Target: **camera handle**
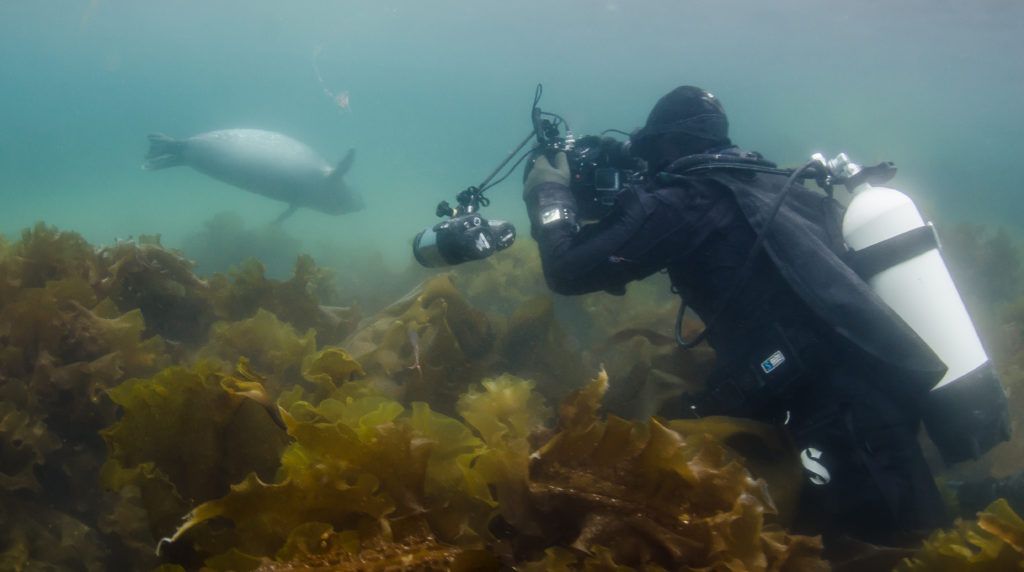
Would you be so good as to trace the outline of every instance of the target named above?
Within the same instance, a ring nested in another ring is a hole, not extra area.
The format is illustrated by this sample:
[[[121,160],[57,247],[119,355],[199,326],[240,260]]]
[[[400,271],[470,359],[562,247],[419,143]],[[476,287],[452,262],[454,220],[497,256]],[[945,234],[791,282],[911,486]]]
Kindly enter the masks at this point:
[[[436,217],[453,217],[476,212],[482,207],[489,206],[490,200],[483,193],[492,186],[491,182],[498,173],[535,137],[535,132],[531,131],[497,166],[479,185],[470,187],[458,193],[456,199],[458,206],[453,208],[447,201],[441,201],[436,208]]]

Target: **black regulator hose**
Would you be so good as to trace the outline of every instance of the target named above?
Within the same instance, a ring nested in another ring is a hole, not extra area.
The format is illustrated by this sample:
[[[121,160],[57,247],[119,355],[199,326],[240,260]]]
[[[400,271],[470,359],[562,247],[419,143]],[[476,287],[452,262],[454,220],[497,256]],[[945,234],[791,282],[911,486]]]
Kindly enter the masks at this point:
[[[739,279],[734,286],[722,300],[718,309],[707,323],[703,330],[696,335],[692,340],[685,340],[682,333],[683,320],[687,305],[684,297],[677,313],[674,333],[677,344],[684,349],[691,349],[704,341],[711,330],[722,315],[750,280],[754,264],[772,224],[786,199],[793,188],[797,179],[805,172],[821,164],[816,160],[812,159],[791,173],[786,182],[782,191],[776,199],[768,216],[761,228],[756,233],[756,239],[739,273]]]

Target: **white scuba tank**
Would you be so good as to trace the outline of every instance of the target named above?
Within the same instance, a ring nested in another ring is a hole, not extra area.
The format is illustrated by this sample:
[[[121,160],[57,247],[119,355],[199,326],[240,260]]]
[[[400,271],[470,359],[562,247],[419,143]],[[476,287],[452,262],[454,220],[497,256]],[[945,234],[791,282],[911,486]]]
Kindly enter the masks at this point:
[[[948,370],[935,389],[957,381],[988,362],[986,353],[938,248],[931,225],[925,222],[912,200],[900,191],[885,187],[874,187],[864,183],[853,190],[854,196],[847,209],[842,224],[843,239],[851,250],[863,253],[869,248],[884,248],[884,243],[915,232],[928,235],[906,240],[920,241],[910,252],[891,254],[893,265],[886,268],[871,268],[878,273],[863,277],[873,290],[910,326],[947,366]]]
[[[938,241],[931,224],[926,223],[911,199],[899,190],[869,184],[866,177],[855,177],[861,169],[842,154],[832,161],[819,159],[829,172],[855,184],[852,199],[842,220],[842,235],[852,254],[852,267],[880,298],[911,327],[947,366],[947,372],[934,386],[922,408],[922,417],[929,434],[947,462],[951,463],[977,457],[1008,437],[1009,429],[1006,397],[942,256]]]

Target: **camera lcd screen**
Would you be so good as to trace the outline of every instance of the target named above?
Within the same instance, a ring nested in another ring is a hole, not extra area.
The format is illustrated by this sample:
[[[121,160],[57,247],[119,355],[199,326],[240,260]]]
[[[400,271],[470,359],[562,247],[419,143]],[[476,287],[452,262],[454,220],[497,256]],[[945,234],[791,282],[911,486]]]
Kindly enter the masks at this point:
[[[610,168],[599,168],[594,170],[594,179],[595,189],[600,192],[618,192],[620,189],[620,174],[618,169]]]

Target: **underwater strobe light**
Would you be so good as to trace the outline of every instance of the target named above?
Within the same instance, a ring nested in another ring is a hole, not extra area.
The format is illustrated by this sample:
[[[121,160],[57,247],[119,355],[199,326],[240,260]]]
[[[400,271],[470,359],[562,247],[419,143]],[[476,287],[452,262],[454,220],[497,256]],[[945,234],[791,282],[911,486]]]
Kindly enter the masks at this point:
[[[427,227],[416,235],[413,241],[413,253],[416,260],[424,267],[439,267],[457,265],[468,261],[484,259],[499,251],[507,248],[513,244],[516,234],[514,226],[510,222],[499,220],[488,220],[479,214],[480,199],[478,191],[475,198],[466,196],[467,201],[463,205],[463,196],[472,193],[476,189],[472,187],[459,194],[459,207],[451,208],[445,200],[437,206],[437,215],[450,217],[431,227]]]

